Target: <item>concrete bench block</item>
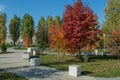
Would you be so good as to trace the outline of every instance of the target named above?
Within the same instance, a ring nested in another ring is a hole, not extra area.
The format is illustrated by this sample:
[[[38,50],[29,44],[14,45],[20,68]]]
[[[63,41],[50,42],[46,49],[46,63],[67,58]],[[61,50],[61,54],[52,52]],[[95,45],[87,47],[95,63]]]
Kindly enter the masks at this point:
[[[27,51],[28,53],[32,53],[33,52],[33,48],[28,48]]]
[[[22,53],[22,58],[25,59],[29,59],[30,58],[30,54],[28,53],[24,53],[23,55]]]
[[[80,66],[76,65],[70,65],[69,68],[69,74],[70,76],[74,76],[77,77],[81,75],[81,73]]]
[[[30,66],[39,66],[40,64],[40,59],[38,58],[31,58],[30,61]]]
[[[36,50],[33,50],[33,55],[37,55]]]

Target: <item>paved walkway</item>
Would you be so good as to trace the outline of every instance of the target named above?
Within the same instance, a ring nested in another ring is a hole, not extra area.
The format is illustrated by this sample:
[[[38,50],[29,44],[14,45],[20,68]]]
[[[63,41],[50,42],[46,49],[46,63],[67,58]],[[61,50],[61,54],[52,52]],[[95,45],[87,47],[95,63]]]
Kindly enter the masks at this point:
[[[33,67],[29,66],[29,61],[27,60],[23,60],[21,55],[26,51],[24,50],[17,50],[9,49],[8,51],[12,53],[8,54],[4,54],[0,55],[0,69],[4,69],[9,72],[15,73],[30,80],[120,80],[120,78],[97,78],[86,76],[75,77],[69,76],[67,72],[60,71],[58,70],[43,66],[39,66]]]

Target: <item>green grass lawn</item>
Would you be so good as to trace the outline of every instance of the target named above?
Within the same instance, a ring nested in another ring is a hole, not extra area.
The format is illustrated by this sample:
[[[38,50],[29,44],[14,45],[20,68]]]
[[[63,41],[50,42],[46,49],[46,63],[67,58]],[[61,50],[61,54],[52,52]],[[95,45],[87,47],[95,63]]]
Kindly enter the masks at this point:
[[[41,58],[42,65],[58,69],[59,70],[69,71],[68,70],[68,66],[71,65],[75,64],[76,65],[80,65],[82,70],[82,75],[85,75],[99,77],[108,77],[106,78],[111,77],[109,78],[114,77],[120,77],[120,60],[114,59],[91,59],[90,62],[85,63],[80,61],[80,60],[76,58],[77,57],[72,55],[67,56],[63,56],[59,58],[61,59],[57,59],[57,55],[42,55]]]
[[[27,80],[27,79],[20,77],[12,73],[7,72],[1,69],[0,70],[0,80]]]

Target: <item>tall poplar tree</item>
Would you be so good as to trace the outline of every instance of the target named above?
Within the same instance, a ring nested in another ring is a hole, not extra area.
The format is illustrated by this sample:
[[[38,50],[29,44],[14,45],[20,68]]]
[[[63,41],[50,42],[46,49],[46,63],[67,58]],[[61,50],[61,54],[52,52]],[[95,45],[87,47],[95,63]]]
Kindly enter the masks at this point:
[[[15,45],[16,40],[17,41],[20,35],[20,29],[21,23],[20,18],[16,15],[14,15],[14,18],[10,20],[9,25],[9,30],[10,36],[14,43],[14,47]]]
[[[55,16],[53,23],[53,25],[55,25],[56,27],[56,25],[60,26],[61,24],[61,20],[60,16]]]
[[[53,20],[52,16],[48,16],[46,21],[46,25],[48,28],[49,29],[53,24]]]
[[[21,27],[21,34],[24,41],[24,43],[25,45],[25,42],[29,42],[27,43],[26,44],[29,44],[25,46],[28,47],[32,42],[32,38],[34,34],[34,22],[32,16],[28,15],[30,14],[25,14],[23,17]],[[25,40],[27,39],[28,41]]]
[[[37,47],[39,47],[41,51],[42,52],[48,45],[48,41],[47,34],[48,36],[47,31],[46,27],[47,29],[45,22],[45,18],[42,16],[39,21],[38,24],[38,29],[36,35],[36,39]]]
[[[107,5],[104,11],[105,13],[105,19],[106,19],[104,23],[103,22],[103,26],[102,29],[105,34],[108,35],[117,27],[120,25],[120,0],[107,0]]]
[[[1,11],[0,16],[0,43],[5,43],[6,35],[6,17],[7,19],[6,13],[2,13]]]

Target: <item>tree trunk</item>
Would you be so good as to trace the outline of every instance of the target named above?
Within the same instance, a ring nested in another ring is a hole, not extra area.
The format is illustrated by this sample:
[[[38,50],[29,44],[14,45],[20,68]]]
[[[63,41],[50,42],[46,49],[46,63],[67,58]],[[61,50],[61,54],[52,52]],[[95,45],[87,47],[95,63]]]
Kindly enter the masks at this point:
[[[77,56],[80,60],[81,58],[81,49],[79,45],[78,50]]]
[[[14,42],[14,47],[15,45],[15,40]]]
[[[57,59],[59,59],[59,49],[58,47],[57,52],[58,52]]]

